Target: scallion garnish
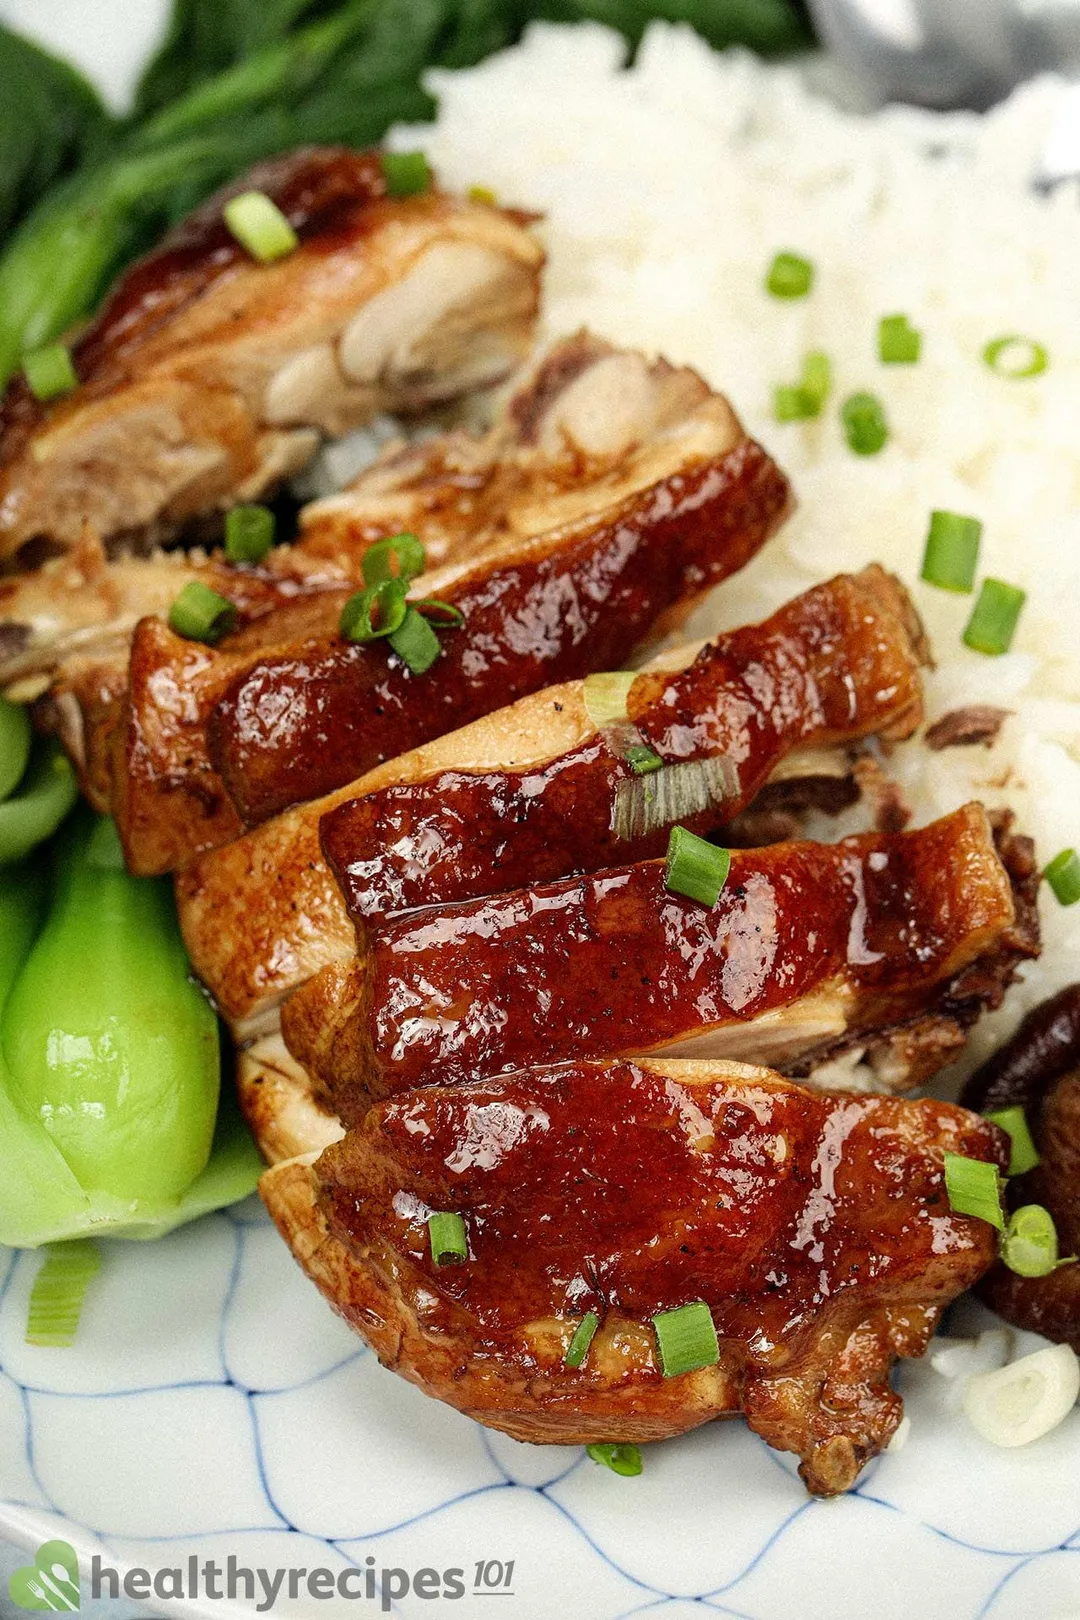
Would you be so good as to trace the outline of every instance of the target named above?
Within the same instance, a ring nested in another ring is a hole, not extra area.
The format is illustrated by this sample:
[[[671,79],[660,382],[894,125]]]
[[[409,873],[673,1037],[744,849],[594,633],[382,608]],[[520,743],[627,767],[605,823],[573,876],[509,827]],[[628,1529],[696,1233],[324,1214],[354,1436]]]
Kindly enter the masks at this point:
[[[946,1190],[951,1209],[958,1214],[973,1216],[984,1220],[999,1230],[1004,1230],[1004,1218],[1001,1203],[1001,1179],[996,1165],[946,1151],[944,1155],[944,1167]]]
[[[181,590],[169,609],[168,623],[176,633],[188,639],[214,645],[235,627],[237,620],[237,609],[229,599],[221,595],[199,580],[192,580]]]
[[[426,563],[425,548],[417,536],[409,532],[402,532],[376,542],[363,556],[361,566],[365,584],[372,586],[394,577],[409,581],[423,573]]]
[[[466,615],[455,604],[436,598],[424,598],[415,602],[416,609],[440,629],[451,629],[463,627]]]
[[[779,252],[774,257],[767,273],[766,284],[767,291],[774,297],[785,299],[799,298],[807,295],[812,287],[814,276],[814,265],[806,258],[791,252]]]
[[[227,558],[234,563],[258,564],[267,555],[273,545],[275,526],[274,514],[267,508],[259,505],[240,505],[228,511],[225,518],[225,549]]]
[[[641,1474],[643,1465],[639,1447],[632,1443],[593,1443],[586,1446],[586,1452],[591,1460],[624,1477],[634,1477]]]
[[[647,775],[662,769],[664,762],[660,755],[647,744],[643,743],[633,743],[626,749],[626,759],[632,770],[638,776]]]
[[[596,1312],[589,1312],[578,1323],[564,1357],[564,1364],[573,1369],[580,1367],[587,1354],[599,1325],[599,1318]]]
[[[859,455],[870,455],[878,453],[888,440],[888,428],[883,407],[877,397],[865,392],[860,392],[849,397],[841,407],[841,419],[847,443],[850,449]]]
[[[1050,1212],[1043,1205],[1031,1204],[1020,1207],[1011,1214],[1001,1242],[1001,1258],[1007,1267],[1020,1276],[1034,1278],[1049,1275],[1057,1267],[1059,1255],[1057,1230]]]
[[[1080,900],[1080,856],[1075,849],[1070,847],[1059,852],[1048,864],[1044,870],[1043,875],[1061,906],[1070,906]]]
[[[668,890],[691,898],[711,908],[715,905],[726,881],[730,867],[730,852],[706,841],[682,826],[673,826],[670,834],[664,873],[665,886]]]
[[[653,1316],[663,1377],[668,1378],[716,1364],[719,1359],[719,1346],[715,1327],[710,1309],[704,1301],[697,1301]]]
[[[403,624],[409,611],[406,599],[406,585],[401,579],[388,577],[349,598],[342,607],[339,624],[342,637],[353,642],[363,643],[384,637],[391,637]]]
[[[35,1278],[29,1298],[26,1342],[38,1346],[69,1347],[75,1339],[88,1285],[101,1266],[100,1254],[95,1244],[87,1240],[47,1246],[44,1261]]]
[[[777,422],[784,423],[815,418],[819,414],[819,410],[799,385],[777,385],[773,392],[773,413]]]
[[[451,1212],[437,1212],[430,1215],[428,1219],[430,1250],[433,1263],[439,1267],[464,1261],[468,1256],[468,1247],[464,1220],[460,1214]]]
[[[974,587],[983,525],[978,518],[936,509],[931,514],[921,573],[923,580],[940,588],[960,593],[970,593]]]
[[[480,184],[470,185],[467,191],[467,197],[471,202],[485,206],[494,207],[498,206],[496,193],[489,187]]]
[[[1011,1177],[1022,1175],[1039,1164],[1040,1156],[1034,1144],[1023,1107],[1018,1105],[1001,1110],[989,1112],[985,1117],[1008,1134],[1011,1142],[1010,1160],[1007,1175]]]
[[[269,196],[259,191],[248,191],[230,199],[223,207],[224,222],[233,236],[258,262],[268,263],[288,255],[298,247],[299,239],[290,222]]]
[[[1026,597],[1025,590],[994,578],[986,578],[983,583],[973,611],[962,637],[965,644],[973,649],[990,656],[1002,655],[1010,648]]]
[[[618,840],[632,840],[647,836],[654,831],[716,807],[739,793],[739,776],[737,766],[724,755],[664,765],[643,779],[633,778],[620,782],[617,787],[611,826]]]
[[[1035,340],[1016,334],[1007,334],[989,342],[983,349],[983,358],[986,365],[997,374],[1011,380],[1020,380],[1037,376],[1046,370],[1049,364],[1049,355],[1047,349]]]
[[[878,330],[878,351],[881,362],[885,364],[915,364],[920,358],[922,337],[921,332],[912,326],[904,313],[881,317]]]
[[[432,178],[425,154],[421,150],[403,153],[384,152],[381,159],[383,172],[389,195],[397,197],[404,197],[425,192],[430,189]]]
[[[800,381],[797,385],[780,385],[774,391],[774,414],[779,422],[817,418],[832,387],[832,370],[828,356],[823,351],[813,351],[806,356]]]
[[[636,672],[617,671],[591,674],[583,681],[583,699],[586,713],[592,725],[599,729],[628,720],[628,697],[631,688],[638,677]]]
[[[28,352],[23,357],[23,371],[31,392],[41,403],[78,388],[79,380],[68,349],[62,342],[56,342]]]
[[[415,607],[409,605],[400,624],[389,636],[389,645],[415,675],[424,673],[440,658],[441,644],[435,631]],[[395,584],[399,582],[391,581],[384,583]]]

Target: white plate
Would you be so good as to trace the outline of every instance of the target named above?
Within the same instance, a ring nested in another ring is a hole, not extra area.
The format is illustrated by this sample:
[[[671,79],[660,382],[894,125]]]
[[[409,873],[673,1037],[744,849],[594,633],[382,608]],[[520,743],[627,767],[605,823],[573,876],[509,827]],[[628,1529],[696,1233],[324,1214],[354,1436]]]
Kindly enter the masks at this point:
[[[605,1619],[647,1613],[668,1620],[707,1620],[711,1614],[777,1620],[1072,1620],[1080,1613],[1080,1411],[1049,1438],[1021,1453],[995,1452],[947,1406],[947,1386],[928,1367],[907,1365],[899,1375],[914,1425],[908,1447],[874,1462],[852,1494],[831,1504],[807,1500],[791,1459],[770,1452],[736,1422],[648,1449],[644,1475],[624,1480],[588,1462],[578,1448],[530,1448],[486,1431],[388,1374],[325,1307],[253,1201],[151,1245],[107,1243],[74,1350],[30,1349],[23,1341],[28,1291],[38,1258],[0,1250],[0,1530],[31,1548],[52,1535],[73,1542],[81,1558],[85,1601],[94,1554],[112,1568],[188,1572],[190,1557],[263,1569],[359,1569],[417,1572],[461,1570],[462,1598],[403,1595],[392,1606],[403,1617],[507,1614],[508,1620]],[[0,0],[0,14],[69,49],[118,98],[165,10],[163,0]],[[239,1582],[237,1600],[165,1596],[149,1601],[172,1616],[251,1615]],[[315,1599],[301,1586],[296,1601],[277,1602],[275,1614],[381,1614],[378,1599]],[[492,1579],[512,1561],[511,1586],[477,1587],[477,1565]]]

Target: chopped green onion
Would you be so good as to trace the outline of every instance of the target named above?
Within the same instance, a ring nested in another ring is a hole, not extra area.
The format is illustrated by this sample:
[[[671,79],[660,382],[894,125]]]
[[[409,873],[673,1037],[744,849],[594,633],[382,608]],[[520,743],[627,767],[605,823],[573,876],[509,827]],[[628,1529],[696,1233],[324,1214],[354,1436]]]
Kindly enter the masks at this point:
[[[814,268],[812,263],[799,255],[789,252],[780,252],[775,255],[767,273],[766,284],[767,291],[774,297],[785,299],[799,298],[807,295],[813,286]]]
[[[946,1189],[951,1209],[956,1213],[973,1216],[985,1220],[999,1230],[1005,1228],[1001,1202],[1001,1179],[996,1165],[945,1151],[944,1164]]]
[[[237,621],[237,609],[231,601],[213,590],[200,580],[192,580],[183,588],[170,607],[168,621],[171,628],[181,636],[213,645],[233,629]]]
[[[405,621],[408,610],[406,599],[406,584],[398,578],[386,578],[349,598],[343,606],[339,622],[340,632],[345,639],[358,643],[363,643],[392,635]]]
[[[1080,857],[1075,849],[1067,848],[1058,853],[1044,870],[1043,875],[1061,906],[1070,906],[1080,900]]]
[[[1011,1141],[1010,1159],[1007,1175],[1012,1177],[1024,1174],[1039,1164],[1040,1156],[1034,1144],[1023,1107],[1018,1105],[1001,1110],[989,1112],[985,1117],[1008,1134]]]
[[[626,752],[626,760],[636,775],[646,775],[662,769],[664,763],[662,757],[646,743],[639,744],[635,743],[630,745]]]
[[[719,1359],[719,1346],[715,1327],[710,1309],[704,1302],[698,1301],[653,1316],[652,1321],[656,1332],[663,1377],[668,1378],[716,1364]]]
[[[16,790],[24,775],[31,754],[32,730],[28,709],[23,705],[17,705],[0,696],[0,804]]]
[[[592,725],[601,729],[613,723],[626,721],[628,717],[628,697],[631,688],[638,677],[636,672],[617,671],[592,674],[586,677],[583,683],[583,699],[586,713]]]
[[[23,370],[30,392],[42,403],[78,388],[79,380],[68,349],[62,342],[56,342],[28,352],[23,357]]]
[[[438,1212],[429,1215],[428,1224],[431,1256],[435,1265],[440,1267],[466,1260],[469,1255],[464,1220],[459,1213]]]
[[[962,639],[966,645],[989,656],[997,656],[1009,651],[1026,597],[1025,590],[994,578],[986,578],[983,584]]]
[[[29,1300],[26,1342],[33,1345],[52,1347],[70,1347],[75,1339],[88,1285],[100,1268],[100,1253],[91,1240],[50,1245],[46,1248],[45,1259],[34,1280]]]
[[[587,1354],[599,1325],[598,1314],[589,1311],[577,1325],[564,1357],[565,1366],[575,1369],[581,1366]]]
[[[914,364],[920,359],[922,335],[919,330],[911,326],[905,313],[882,317],[879,323],[878,336],[878,351],[881,362],[885,364]]]
[[[586,1446],[586,1452],[591,1460],[608,1468],[613,1472],[623,1477],[634,1477],[641,1474],[643,1465],[639,1447],[632,1443],[594,1443]]]
[[[942,510],[934,510],[931,514],[921,573],[922,580],[940,588],[961,593],[970,593],[973,589],[978,560],[983,523],[977,518]]]
[[[888,428],[883,408],[877,397],[861,391],[849,397],[841,407],[841,418],[847,443],[850,449],[857,454],[870,455],[878,453],[888,440]]]
[[[643,780],[637,777],[620,782],[617,787],[611,826],[618,840],[634,840],[718,806],[739,793],[739,773],[735,763],[724,755],[664,765]]]
[[[433,620],[439,629],[460,628],[465,624],[465,615],[455,604],[436,598],[422,598],[414,604],[418,612]]]
[[[377,541],[363,556],[361,565],[364,580],[367,585],[375,585],[387,579],[395,577],[408,581],[420,575],[424,570],[426,563],[425,548],[417,536],[409,532],[403,532]]]
[[[438,636],[429,623],[413,606],[409,606],[400,625],[389,637],[389,645],[415,675],[423,674],[433,665],[440,655],[441,647]]]
[[[983,350],[983,358],[986,365],[997,374],[1011,380],[1020,380],[1030,378],[1040,374],[1049,367],[1049,355],[1047,349],[1036,341],[1017,334],[1008,334],[989,342]]]
[[[290,222],[277,206],[264,192],[248,191],[230,199],[223,207],[224,221],[232,236],[259,262],[268,263],[288,255],[298,247],[299,239]]]
[[[429,191],[432,183],[432,178],[425,154],[419,150],[405,153],[383,152],[381,161],[388,192],[391,196],[404,197]]]
[[[828,355],[822,351],[812,351],[805,356],[800,384],[801,389],[815,404],[819,410],[827,399],[832,388],[832,367]]]
[[[497,207],[497,196],[493,189],[486,186],[477,184],[469,187],[467,193],[468,201],[490,207]]]
[[[679,825],[671,829],[665,866],[664,880],[667,890],[692,898],[711,908],[717,901],[730,870],[730,851],[716,847]]]
[[[1045,1207],[1037,1204],[1021,1206],[1011,1214],[1001,1242],[1001,1258],[1007,1267],[1020,1276],[1034,1278],[1048,1275],[1057,1268],[1059,1251],[1057,1231],[1051,1214]]]
[[[832,388],[832,368],[828,357],[823,351],[813,351],[805,357],[800,382],[795,385],[780,385],[774,389],[774,415],[779,422],[817,418]]]
[[[241,505],[231,509],[225,516],[225,552],[229,560],[235,563],[257,564],[267,555],[273,545],[275,528],[274,514],[267,508],[259,505]]]

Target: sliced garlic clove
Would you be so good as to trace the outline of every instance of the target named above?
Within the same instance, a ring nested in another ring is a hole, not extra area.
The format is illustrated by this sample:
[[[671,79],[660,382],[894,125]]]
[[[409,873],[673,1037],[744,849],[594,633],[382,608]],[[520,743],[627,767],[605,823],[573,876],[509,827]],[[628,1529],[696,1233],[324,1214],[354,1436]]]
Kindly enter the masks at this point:
[[[971,1423],[985,1440],[1003,1447],[1019,1447],[1044,1436],[1064,1420],[1080,1393],[1080,1361],[1068,1345],[1052,1345],[1021,1358],[993,1372],[975,1374],[966,1380],[962,1406]]]

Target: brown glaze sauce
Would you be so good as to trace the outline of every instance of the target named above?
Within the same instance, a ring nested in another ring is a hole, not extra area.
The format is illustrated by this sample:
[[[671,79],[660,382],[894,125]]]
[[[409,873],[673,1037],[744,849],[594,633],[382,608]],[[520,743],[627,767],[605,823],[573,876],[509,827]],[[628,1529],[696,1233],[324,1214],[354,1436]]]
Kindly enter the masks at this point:
[[[921,1287],[924,1301],[943,1293],[942,1276],[957,1293],[991,1262],[995,1238],[987,1224],[951,1213],[944,1185],[943,1150],[1001,1163],[1004,1138],[989,1122],[947,1103],[814,1093],[766,1076],[687,1084],[627,1062],[512,1075],[498,1081],[412,1093],[374,1110],[361,1129],[324,1153],[317,1170],[332,1231],[360,1245],[380,1236],[418,1268],[439,1301],[465,1308],[492,1339],[544,1318],[617,1312],[640,1319],[700,1299],[710,1306],[720,1339],[740,1342],[752,1363],[777,1365],[799,1350],[821,1310],[842,1295],[861,1291],[869,1303]],[[431,1260],[426,1218],[431,1211],[456,1211],[466,1219],[469,1260],[437,1269]]]
[[[754,1020],[825,986],[843,984],[855,992],[848,1025],[881,1027],[925,1007],[940,982],[977,954],[1013,920],[1011,892],[978,807],[969,807],[914,833],[850,837],[835,845],[800,843],[732,854],[730,875],[714,909],[667,891],[660,860],[400,918],[372,932],[367,959],[370,981],[368,1092],[376,1096],[422,1084],[457,1082],[533,1065],[647,1052],[716,1027]]]
[[[517,563],[477,569],[446,593],[466,616],[463,628],[443,634],[441,658],[427,674],[416,676],[387,648],[324,639],[294,654],[264,660],[234,683],[215,711],[209,730],[211,756],[243,818],[250,824],[338,788],[381,762],[549,684],[622,664],[664,613],[743,566],[771,533],[788,503],[787,481],[759,446],[748,440],[723,457],[661,481],[614,520]]]
[[[123,372],[126,355],[191,304],[237,262],[253,262],[225,225],[222,212],[225,201],[251,188],[265,192],[284,213],[305,244],[320,242],[330,247],[358,224],[367,205],[386,194],[386,183],[377,151],[357,152],[344,147],[305,148],[256,165],[241,178],[216,193],[165,236],[157,248],[135,263],[117,283],[97,317],[72,349],[72,359],[82,387],[112,386]],[[83,395],[44,404],[34,398],[21,372],[12,379],[0,403],[0,459],[11,459],[47,417],[76,407]]]
[[[705,647],[688,669],[671,676],[641,675],[630,692],[629,715],[643,737],[669,763],[724,755],[739,768],[739,793],[684,822],[700,834],[733,819],[748,806],[783,757],[798,746],[859,737],[906,719],[911,731],[921,710],[918,665],[905,626],[854,580],[844,577],[809,591],[762,623],[724,634]],[[338,806],[321,820],[322,847],[354,919],[378,917],[428,904],[449,903],[664,853],[669,828],[632,839],[618,837],[611,826],[618,785],[636,780],[630,767],[595,736],[566,754],[523,771],[445,771],[421,781],[392,786]]]

